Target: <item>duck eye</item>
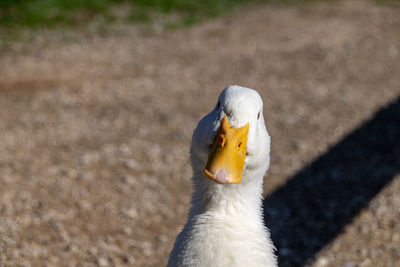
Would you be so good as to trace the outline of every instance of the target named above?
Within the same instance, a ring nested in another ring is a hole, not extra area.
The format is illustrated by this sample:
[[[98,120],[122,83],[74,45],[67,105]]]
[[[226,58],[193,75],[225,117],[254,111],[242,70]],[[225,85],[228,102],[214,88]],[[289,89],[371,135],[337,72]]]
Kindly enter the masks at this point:
[[[220,102],[218,101],[216,108],[217,109],[221,108],[220,107]]]
[[[260,111],[257,116],[257,119],[261,118],[260,117]]]
[[[240,148],[242,144],[242,143],[241,141],[238,145],[238,148]]]

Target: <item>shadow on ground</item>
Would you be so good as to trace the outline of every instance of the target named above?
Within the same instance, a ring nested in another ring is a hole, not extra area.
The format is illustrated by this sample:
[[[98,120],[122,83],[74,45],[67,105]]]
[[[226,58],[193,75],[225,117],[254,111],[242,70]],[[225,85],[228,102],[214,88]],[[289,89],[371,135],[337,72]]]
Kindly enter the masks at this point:
[[[314,257],[316,253],[335,238],[369,202],[383,187],[389,183],[400,170],[400,97],[393,102],[376,113],[374,117],[353,132],[312,163],[303,169],[264,200],[264,215],[272,236],[273,241],[278,250],[279,266],[301,266]]]

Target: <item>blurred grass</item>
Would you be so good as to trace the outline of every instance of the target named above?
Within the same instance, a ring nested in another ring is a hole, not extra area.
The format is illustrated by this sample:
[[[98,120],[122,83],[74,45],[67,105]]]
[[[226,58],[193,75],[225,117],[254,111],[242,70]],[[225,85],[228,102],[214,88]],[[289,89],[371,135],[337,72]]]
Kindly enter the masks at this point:
[[[301,4],[318,0],[0,0],[0,28],[22,28],[63,26],[72,26],[87,23],[91,21],[97,16],[102,16],[105,21],[121,20],[135,22],[146,22],[151,21],[154,14],[179,14],[179,19],[174,25],[189,25],[208,17],[214,17],[240,4],[253,3],[270,2],[288,4]],[[128,11],[122,16],[113,11],[119,6],[123,6]]]
[[[123,2],[118,0],[0,0],[0,25],[4,27],[16,27],[27,26],[31,27],[38,26],[51,26],[63,24],[72,25],[92,19],[94,15],[99,14],[105,15],[107,18],[109,6]]]
[[[378,5],[382,5],[391,6],[399,8],[400,6],[400,0],[374,0],[374,4],[375,3]]]

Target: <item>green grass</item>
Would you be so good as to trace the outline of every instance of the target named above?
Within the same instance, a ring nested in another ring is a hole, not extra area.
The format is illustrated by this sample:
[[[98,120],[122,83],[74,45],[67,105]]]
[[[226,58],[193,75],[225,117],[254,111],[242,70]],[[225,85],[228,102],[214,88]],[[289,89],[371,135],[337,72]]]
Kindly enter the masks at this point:
[[[316,1],[318,0],[0,0],[0,29],[44,27],[50,27],[62,25],[67,26],[81,25],[90,22],[97,16],[101,16],[107,21],[111,21],[121,19],[125,21],[140,22],[146,22],[151,21],[154,14],[178,14],[180,19],[179,23],[183,25],[189,25],[208,17],[214,17],[240,4],[249,3],[269,2],[282,3],[300,3]],[[128,15],[122,18],[113,13],[113,7],[124,5],[130,7]]]
[[[383,5],[396,7],[400,7],[400,0],[374,0],[374,4],[375,3],[378,5]]]
[[[42,26],[73,25],[91,20],[97,14],[101,14],[109,18],[109,14],[108,10],[110,6],[123,1],[103,0],[0,0],[0,25],[4,27],[29,27]]]

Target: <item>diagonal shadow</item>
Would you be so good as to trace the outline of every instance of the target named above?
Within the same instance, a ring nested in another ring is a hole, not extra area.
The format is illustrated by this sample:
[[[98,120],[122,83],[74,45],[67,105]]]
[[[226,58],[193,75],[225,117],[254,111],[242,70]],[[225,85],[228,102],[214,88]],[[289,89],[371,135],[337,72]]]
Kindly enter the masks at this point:
[[[318,251],[334,239],[361,209],[367,206],[369,202],[400,171],[400,97],[393,102],[376,113],[373,118],[354,131],[316,160],[304,168],[281,187],[264,199],[264,212],[265,220],[271,232],[272,239],[278,251],[279,266],[304,266],[308,259],[312,259]]]

